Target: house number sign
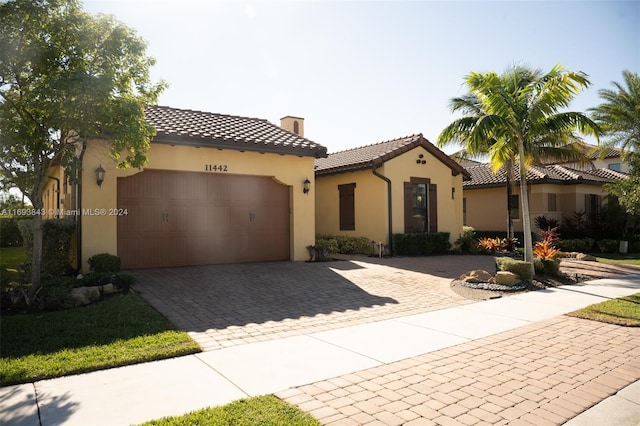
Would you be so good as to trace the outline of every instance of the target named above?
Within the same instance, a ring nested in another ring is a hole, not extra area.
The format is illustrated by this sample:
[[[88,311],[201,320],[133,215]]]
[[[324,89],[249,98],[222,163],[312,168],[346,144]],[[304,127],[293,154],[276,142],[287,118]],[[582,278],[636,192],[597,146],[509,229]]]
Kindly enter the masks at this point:
[[[210,172],[227,172],[229,167],[225,164],[205,164],[205,171]]]

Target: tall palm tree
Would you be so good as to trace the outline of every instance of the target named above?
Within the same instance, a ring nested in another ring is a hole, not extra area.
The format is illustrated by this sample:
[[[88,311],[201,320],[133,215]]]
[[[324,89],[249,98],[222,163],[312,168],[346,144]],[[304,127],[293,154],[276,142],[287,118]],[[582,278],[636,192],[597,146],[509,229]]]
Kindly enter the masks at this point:
[[[623,76],[626,88],[621,83],[611,82],[617,90],[601,89],[598,93],[604,102],[591,110],[593,119],[600,124],[605,133],[610,136],[608,144],[621,146],[626,153],[631,152],[634,148],[636,152],[640,151],[640,75],[624,69]]]
[[[623,77],[626,88],[620,83],[612,82],[616,90],[602,89],[597,92],[604,102],[596,107],[590,110],[594,119],[603,129],[605,133],[609,137],[605,146],[622,146],[622,158],[631,165],[629,179],[614,182],[605,186],[609,191],[618,197],[629,213],[640,215],[640,75],[624,69]]]
[[[465,78],[470,93],[463,98],[467,100],[467,107],[460,109],[468,114],[455,120],[442,131],[438,138],[438,145],[442,146],[453,141],[462,142],[470,152],[485,152],[495,172],[512,161],[518,164],[524,237],[525,261],[531,262],[533,272],[533,261],[532,240],[526,174],[529,165],[539,162],[548,155],[554,158],[569,158],[576,154],[570,144],[578,139],[574,131],[599,136],[599,127],[584,114],[576,112],[561,112],[580,91],[591,84],[584,73],[567,71],[561,65],[556,65],[548,72],[516,65],[499,74],[492,72],[473,72]],[[477,101],[475,108],[468,107]]]

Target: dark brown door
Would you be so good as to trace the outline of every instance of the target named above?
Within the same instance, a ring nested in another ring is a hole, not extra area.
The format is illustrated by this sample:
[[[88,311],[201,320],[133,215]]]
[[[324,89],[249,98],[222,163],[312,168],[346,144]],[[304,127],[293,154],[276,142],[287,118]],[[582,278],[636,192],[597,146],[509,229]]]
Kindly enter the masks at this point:
[[[118,208],[127,210],[127,215],[118,217],[118,251],[123,269],[282,260],[289,260],[290,227],[289,188],[276,182],[270,177],[147,170],[134,176],[118,179]]]

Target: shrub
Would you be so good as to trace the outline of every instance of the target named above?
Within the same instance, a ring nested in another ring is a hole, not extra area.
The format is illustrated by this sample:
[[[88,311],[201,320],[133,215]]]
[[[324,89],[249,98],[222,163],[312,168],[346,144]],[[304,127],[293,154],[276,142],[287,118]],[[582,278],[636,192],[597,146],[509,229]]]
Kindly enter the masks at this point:
[[[128,290],[131,285],[135,283],[135,277],[129,274],[101,272],[102,273],[91,273],[83,275],[81,278],[75,279],[75,287],[92,286],[100,286],[112,283],[119,289],[124,290]]]
[[[450,233],[446,232],[439,232],[437,233],[425,233],[393,234],[393,241],[395,254],[411,256],[428,255],[447,252],[451,246],[449,242]]]
[[[42,266],[41,271],[44,276],[54,276],[66,275],[70,273],[72,269],[70,265],[71,236],[75,229],[75,223],[73,219],[66,218],[64,219],[51,219],[42,221],[43,231],[42,256]],[[33,255],[33,219],[18,220],[18,224],[23,240],[26,253],[27,264],[31,264]]]
[[[330,255],[336,253],[343,254],[369,254],[371,251],[369,239],[365,237],[359,237],[336,235],[319,235],[316,235],[316,242],[314,246],[308,246],[310,257],[310,261],[327,261],[332,259]]]
[[[88,260],[88,263],[92,271],[96,273],[119,273],[121,265],[121,261],[119,257],[108,253],[102,253],[91,256]]]
[[[549,229],[557,228],[559,225],[559,221],[555,219],[551,218],[547,218],[544,216],[539,216],[534,219],[534,220],[536,227],[542,231],[545,231]]]
[[[534,266],[536,274],[540,274],[545,275],[557,277],[561,275],[560,270],[560,258],[546,259],[538,258],[534,260]]]
[[[519,276],[523,281],[530,282],[532,278],[531,273],[531,263],[523,261],[513,259],[509,257],[496,257],[495,260],[497,270],[502,271],[508,271],[513,273]]]
[[[454,242],[454,251],[457,253],[479,253],[481,250],[478,245],[478,241],[475,237],[475,231],[473,227],[465,226],[463,228],[463,232],[459,238]]]
[[[24,219],[20,219],[13,217],[0,217],[0,247],[17,247],[22,246],[23,242],[22,236],[20,230],[18,226],[18,222]]]
[[[590,238],[583,238],[581,239],[561,239],[556,242],[561,251],[566,252],[581,252],[586,253],[591,252],[594,246],[594,240]]]
[[[604,240],[600,240],[596,243],[598,248],[601,253],[615,253],[617,252],[619,248],[619,244],[618,240],[606,239],[602,239]]]

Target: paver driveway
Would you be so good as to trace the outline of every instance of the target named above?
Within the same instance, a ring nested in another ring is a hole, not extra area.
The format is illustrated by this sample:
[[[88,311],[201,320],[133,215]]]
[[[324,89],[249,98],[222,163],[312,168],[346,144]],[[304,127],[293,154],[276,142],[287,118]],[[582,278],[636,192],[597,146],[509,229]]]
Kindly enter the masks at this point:
[[[206,351],[229,346],[321,331],[470,303],[449,289],[451,280],[472,269],[494,270],[493,258],[486,256],[445,256],[381,259],[361,257],[324,263],[282,262],[153,269],[130,271],[137,279],[134,289],[175,325],[187,331]]]

